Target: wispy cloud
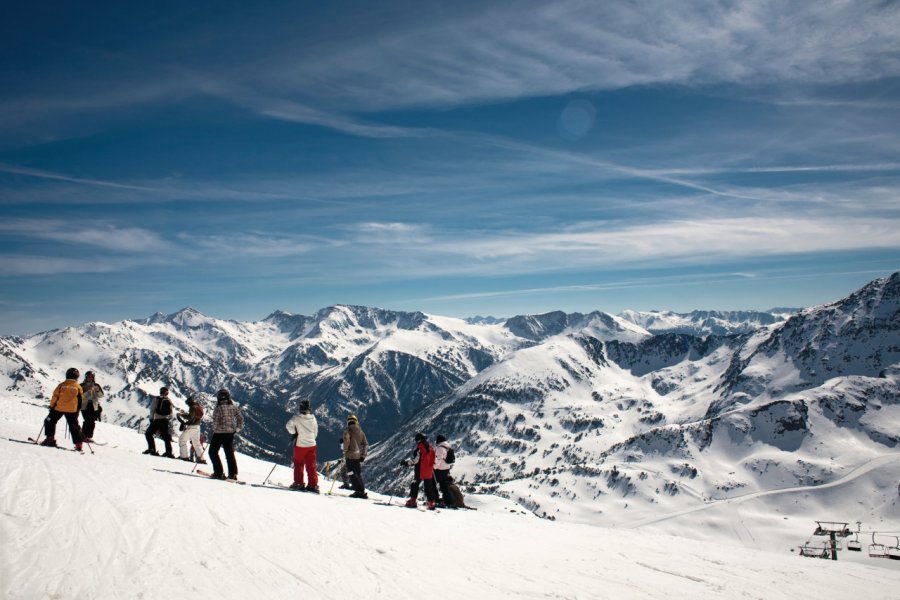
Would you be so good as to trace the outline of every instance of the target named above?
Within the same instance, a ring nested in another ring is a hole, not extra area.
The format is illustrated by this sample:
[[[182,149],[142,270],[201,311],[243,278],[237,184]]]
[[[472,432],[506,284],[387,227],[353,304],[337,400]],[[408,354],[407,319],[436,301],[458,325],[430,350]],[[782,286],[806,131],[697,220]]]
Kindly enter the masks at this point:
[[[384,109],[420,105],[449,105],[653,84],[754,84],[780,82],[831,84],[896,76],[900,71],[900,50],[895,33],[900,27],[900,10],[895,3],[835,0],[806,4],[768,0],[735,4],[711,0],[677,2],[595,3],[574,0],[562,2],[481,5],[478,11],[448,13],[416,23],[404,22],[394,30],[363,31],[354,41],[331,45],[318,61],[298,62],[288,55],[271,59],[268,70],[263,63],[258,78],[265,85],[269,79],[320,98],[310,81],[333,102],[347,109]]]
[[[58,242],[73,245],[85,245],[112,251],[132,253],[155,252],[171,250],[174,246],[154,232],[142,228],[132,227],[120,227],[114,224],[93,222],[86,224],[76,222],[48,219],[10,219],[0,222],[0,234],[28,238]]]

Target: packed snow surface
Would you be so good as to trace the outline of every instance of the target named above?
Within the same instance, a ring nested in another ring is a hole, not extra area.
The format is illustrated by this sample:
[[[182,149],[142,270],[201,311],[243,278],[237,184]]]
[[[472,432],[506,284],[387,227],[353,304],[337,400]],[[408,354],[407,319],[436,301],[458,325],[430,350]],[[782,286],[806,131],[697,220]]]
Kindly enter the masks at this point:
[[[898,561],[869,559],[830,561],[801,558],[782,547],[766,551],[655,533],[628,522],[614,528],[542,520],[500,497],[469,495],[466,502],[479,510],[426,512],[398,507],[399,500],[371,494],[369,501],[233,484],[189,476],[191,463],[140,454],[146,445],[140,433],[100,422],[94,438],[108,443],[83,454],[10,441],[36,435],[47,410],[13,398],[0,398],[0,598],[130,598],[378,598],[401,599],[433,595],[464,598],[733,599],[857,598],[895,600],[900,596]],[[238,455],[240,478],[252,484],[262,483],[273,464]],[[288,484],[291,470],[279,465],[270,479]],[[327,493],[332,483],[323,477],[319,486]],[[57,432],[61,441],[66,426],[60,421]],[[392,506],[377,505],[375,501],[392,501]]]

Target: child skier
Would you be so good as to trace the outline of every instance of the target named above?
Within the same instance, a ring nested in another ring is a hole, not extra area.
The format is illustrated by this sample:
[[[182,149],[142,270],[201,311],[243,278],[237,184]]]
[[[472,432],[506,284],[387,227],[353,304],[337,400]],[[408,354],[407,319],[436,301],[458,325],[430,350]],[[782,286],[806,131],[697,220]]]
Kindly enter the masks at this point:
[[[200,437],[200,428],[204,412],[202,406],[190,395],[186,401],[189,409],[188,412],[180,412],[176,415],[183,427],[182,432],[179,437],[180,460],[191,461],[189,447],[192,447],[196,458],[196,462],[205,462],[202,457],[203,453],[203,449]]]
[[[95,375],[91,370],[84,374],[84,379],[81,384],[84,398],[82,409],[84,442],[93,443],[93,435],[96,421],[100,420],[102,410],[102,406],[100,400],[104,394],[103,390],[100,385],[95,382]]]
[[[433,477],[433,471],[435,460],[435,451],[430,445],[424,433],[416,433],[414,437],[416,448],[412,453],[412,458],[416,459],[414,463],[409,460],[400,461],[402,466],[415,466],[413,482],[410,489],[410,497],[406,503],[407,507],[413,508],[417,507],[417,499],[420,482],[424,482],[425,491],[428,509],[433,511],[436,507],[437,491]]]
[[[75,447],[78,451],[82,450],[83,435],[78,423],[78,414],[83,402],[83,391],[77,380],[80,374],[77,368],[69,368],[66,372],[66,379],[56,387],[52,395],[49,414],[44,420],[46,437],[40,445],[49,446],[56,446],[55,433],[56,425],[60,418],[65,418],[69,426]]]
[[[299,413],[290,419],[286,425],[286,429],[294,438],[293,458],[294,478],[290,488],[319,493],[318,482],[318,477],[316,469],[316,439],[318,431],[317,420],[311,412],[310,401],[304,400],[299,403]],[[304,468],[307,474],[308,484],[304,487]]]

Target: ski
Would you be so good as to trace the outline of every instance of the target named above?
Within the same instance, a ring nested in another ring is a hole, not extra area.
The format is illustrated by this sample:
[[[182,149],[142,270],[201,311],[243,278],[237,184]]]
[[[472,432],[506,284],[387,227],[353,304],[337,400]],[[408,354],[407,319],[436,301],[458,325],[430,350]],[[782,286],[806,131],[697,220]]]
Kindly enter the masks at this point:
[[[212,478],[212,474],[198,469],[195,472],[196,475],[217,481],[223,481],[229,483],[243,485],[247,483],[244,481],[232,479],[223,479],[221,480]]]
[[[5,438],[11,441],[28,444],[44,447],[50,447],[55,448],[60,450],[76,452],[81,454],[85,453],[74,448],[70,448],[59,446],[43,446],[32,438],[28,438],[28,441],[10,438]]]
[[[154,468],[154,471],[166,473],[210,480],[217,481],[226,481],[242,485],[246,484],[246,481],[224,480],[212,479],[209,473],[198,471],[192,473],[188,472],[176,471]]]
[[[414,508],[420,512],[430,512],[439,513],[441,509],[434,508],[436,509],[430,510],[424,506],[408,507],[403,504],[395,504],[384,502],[372,502],[376,505],[387,506],[391,506],[401,508],[410,509]]]

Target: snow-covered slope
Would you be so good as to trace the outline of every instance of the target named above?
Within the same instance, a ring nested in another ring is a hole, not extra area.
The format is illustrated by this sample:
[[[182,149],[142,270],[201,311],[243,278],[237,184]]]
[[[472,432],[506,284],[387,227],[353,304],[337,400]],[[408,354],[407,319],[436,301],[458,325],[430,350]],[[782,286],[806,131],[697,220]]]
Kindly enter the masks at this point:
[[[858,595],[869,600],[895,599],[900,577],[894,561],[869,559],[843,552],[838,562],[805,559],[792,554],[786,544],[760,550],[735,547],[714,540],[698,541],[653,532],[633,522],[614,529],[541,520],[502,499],[489,496],[468,496],[477,511],[422,512],[340,497],[319,496],[212,481],[186,475],[188,464],[139,454],[144,442],[136,432],[101,422],[97,430],[109,443],[86,455],[13,442],[35,432],[45,411],[4,395],[0,399],[0,538],[0,596],[11,599],[162,598],[414,598],[429,590],[466,598],[601,598],[680,599],[685,597],[790,599],[802,596],[836,600]],[[237,458],[242,480],[261,483],[273,465],[241,455]],[[714,515],[721,527],[752,521],[753,498],[739,518]],[[810,522],[784,521],[786,530],[809,529]],[[277,467],[272,479],[286,481],[291,476],[287,467]]]

